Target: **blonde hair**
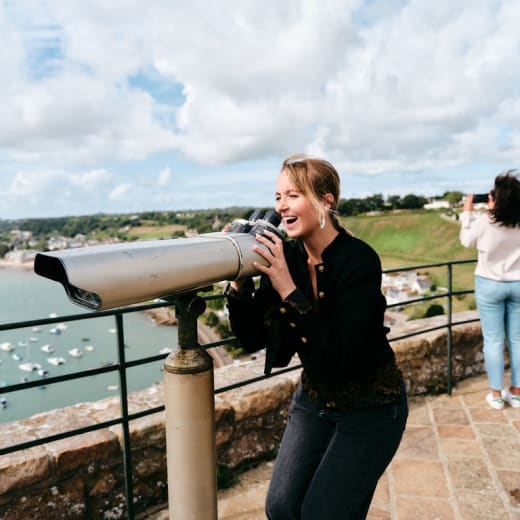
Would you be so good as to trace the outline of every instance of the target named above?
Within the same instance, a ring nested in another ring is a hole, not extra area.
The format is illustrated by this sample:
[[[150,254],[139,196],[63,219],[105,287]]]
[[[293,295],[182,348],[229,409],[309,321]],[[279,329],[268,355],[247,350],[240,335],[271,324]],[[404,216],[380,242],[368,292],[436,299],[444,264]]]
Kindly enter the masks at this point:
[[[322,204],[323,201],[327,201],[330,205],[329,213],[333,224],[335,228],[339,229],[340,225],[336,217],[340,194],[340,180],[339,175],[333,165],[325,160],[308,156],[304,154],[298,154],[289,157],[283,161],[281,171],[285,171],[291,182],[304,196],[308,197],[312,204],[317,210],[321,218],[324,218],[325,211]],[[327,194],[332,196],[332,201],[327,198]]]

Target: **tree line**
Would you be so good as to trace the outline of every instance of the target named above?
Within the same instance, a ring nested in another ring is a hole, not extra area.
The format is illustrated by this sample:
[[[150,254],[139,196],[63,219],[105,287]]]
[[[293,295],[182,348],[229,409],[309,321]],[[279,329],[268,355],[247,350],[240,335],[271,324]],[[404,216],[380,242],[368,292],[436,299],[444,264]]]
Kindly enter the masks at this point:
[[[223,224],[238,218],[246,218],[257,208],[231,207],[224,209],[192,210],[180,211],[147,211],[136,214],[99,214],[79,216],[9,220],[0,220],[0,243],[8,243],[10,239],[10,232],[14,229],[29,231],[39,239],[55,236],[76,237],[79,233],[86,236],[115,237],[125,240],[127,230],[132,227],[137,227],[146,225],[163,226],[178,224],[201,233],[214,231],[215,219],[219,219]],[[409,210],[422,208],[429,200],[421,195],[409,194],[404,196],[392,195],[385,198],[382,194],[377,194],[362,198],[340,199],[338,209],[340,216],[354,216],[366,213],[396,210]],[[453,206],[462,200],[462,192],[446,192],[443,196],[435,198],[448,200]],[[260,208],[266,210],[270,208]]]

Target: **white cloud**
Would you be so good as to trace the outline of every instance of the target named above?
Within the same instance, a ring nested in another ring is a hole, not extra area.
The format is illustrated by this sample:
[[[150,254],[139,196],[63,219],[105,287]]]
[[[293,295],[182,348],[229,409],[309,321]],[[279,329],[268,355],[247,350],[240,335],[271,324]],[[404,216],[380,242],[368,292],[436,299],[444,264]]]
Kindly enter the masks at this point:
[[[131,190],[132,188],[130,184],[121,184],[116,186],[110,191],[109,196],[110,199],[120,199],[127,195]]]
[[[20,0],[0,3],[0,29],[7,52],[0,52],[0,65],[4,81],[0,82],[0,176],[8,176],[0,200],[12,201],[29,197],[35,209],[48,193],[63,186],[63,200],[84,196],[78,189],[96,187],[90,206],[153,206],[182,200],[190,165],[205,165],[222,175],[222,167],[254,162],[272,165],[291,153],[304,151],[325,156],[345,172],[362,175],[439,170],[479,162],[491,164],[517,161],[520,154],[518,69],[520,3],[492,0],[433,2],[429,0],[327,0],[320,2],[305,0],[240,2],[236,0],[179,2],[157,0],[143,9],[142,2],[127,0],[73,2]],[[203,187],[190,200],[206,199],[216,192]],[[146,160],[162,155],[163,169]],[[160,191],[166,184],[176,190],[174,194]],[[177,169],[176,160],[183,160],[183,169]],[[106,196],[97,188],[104,185]]]
[[[159,175],[157,181],[158,186],[163,187],[161,186],[166,186],[169,182],[172,176],[172,173],[169,167],[166,167],[159,172]]]

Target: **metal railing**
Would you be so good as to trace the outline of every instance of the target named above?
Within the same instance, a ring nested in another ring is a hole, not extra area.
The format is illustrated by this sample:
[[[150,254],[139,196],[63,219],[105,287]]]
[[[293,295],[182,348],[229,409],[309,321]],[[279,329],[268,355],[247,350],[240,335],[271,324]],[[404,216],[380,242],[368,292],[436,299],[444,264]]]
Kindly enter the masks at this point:
[[[128,400],[127,369],[164,360],[166,356],[161,354],[128,361],[125,357],[125,348],[123,318],[125,314],[145,311],[173,305],[170,301],[163,301],[157,303],[138,305],[126,308],[10,323],[0,325],[0,331],[5,331],[44,325],[112,316],[115,321],[117,336],[117,363],[94,369],[83,370],[44,379],[46,386],[72,380],[113,372],[117,372],[119,378],[120,416],[97,424],[73,429],[52,435],[0,448],[0,456],[51,442],[121,424],[123,432],[123,458],[125,481],[125,497],[128,519],[133,520],[135,516],[132,482],[132,457],[130,443],[130,422],[136,419],[163,411],[164,405],[159,406],[133,413],[129,413]],[[390,341],[396,341],[432,331],[443,329],[447,329],[447,392],[451,396],[452,386],[452,328],[456,325],[479,321],[478,318],[453,322],[453,297],[471,294],[473,290],[453,290],[453,266],[463,264],[476,263],[475,259],[417,265],[385,270],[386,274],[437,268],[446,268],[446,291],[428,296],[404,301],[388,305],[388,309],[412,305],[429,301],[442,299],[446,299],[446,323],[391,338]],[[215,394],[227,391],[301,368],[300,364],[274,371],[269,375],[263,375],[243,380],[236,383],[215,389]],[[41,386],[41,381],[29,381],[3,387],[0,391],[4,394]],[[201,345],[205,349],[237,343],[235,338],[229,338]],[[201,296],[206,300],[223,298],[222,294]]]

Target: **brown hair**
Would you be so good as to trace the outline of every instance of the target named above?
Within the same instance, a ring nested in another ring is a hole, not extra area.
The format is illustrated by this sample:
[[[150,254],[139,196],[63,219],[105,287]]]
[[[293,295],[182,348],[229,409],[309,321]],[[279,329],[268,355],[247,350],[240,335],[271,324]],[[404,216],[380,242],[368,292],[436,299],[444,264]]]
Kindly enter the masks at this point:
[[[281,171],[285,171],[291,181],[298,190],[311,201],[321,215],[323,214],[322,200],[326,200],[326,194],[332,195],[333,201],[327,200],[331,205],[329,212],[334,228],[339,229],[340,225],[336,217],[340,194],[340,179],[336,170],[332,164],[325,160],[308,156],[303,154],[299,154],[288,157],[282,164]]]
[[[493,220],[501,225],[514,228],[520,225],[520,182],[515,174],[515,170],[509,170],[504,173],[497,176],[495,179],[494,189],[490,192],[494,201],[494,208],[490,210]]]

